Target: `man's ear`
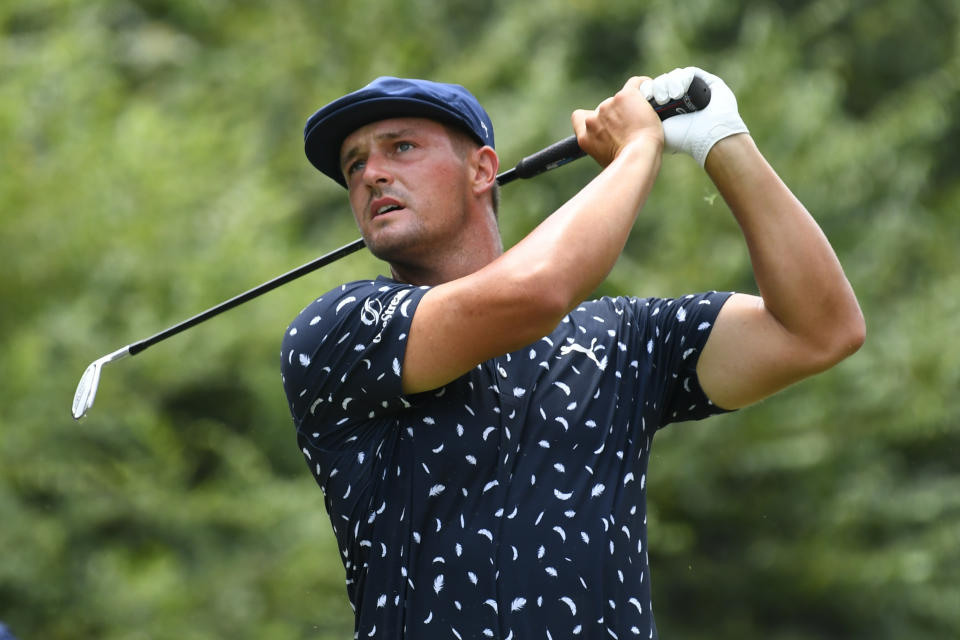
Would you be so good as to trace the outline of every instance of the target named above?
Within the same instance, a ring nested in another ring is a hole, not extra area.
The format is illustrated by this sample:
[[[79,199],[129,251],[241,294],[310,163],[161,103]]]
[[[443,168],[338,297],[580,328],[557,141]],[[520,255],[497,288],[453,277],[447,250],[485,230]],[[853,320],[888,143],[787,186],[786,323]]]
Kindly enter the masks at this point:
[[[484,146],[474,150],[471,155],[472,159],[473,175],[473,190],[476,195],[480,195],[486,193],[494,186],[499,166],[499,159],[495,151],[489,146]]]

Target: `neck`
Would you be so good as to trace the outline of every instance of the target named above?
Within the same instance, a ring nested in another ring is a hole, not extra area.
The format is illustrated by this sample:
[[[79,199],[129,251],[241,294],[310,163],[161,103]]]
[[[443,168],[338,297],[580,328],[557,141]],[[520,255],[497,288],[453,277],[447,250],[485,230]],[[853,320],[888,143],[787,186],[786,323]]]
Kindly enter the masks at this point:
[[[442,248],[431,250],[428,254],[413,260],[390,262],[391,273],[394,280],[418,286],[433,286],[465,277],[483,268],[498,258],[503,252],[503,247],[496,222],[491,214],[482,226],[462,235],[458,240]]]

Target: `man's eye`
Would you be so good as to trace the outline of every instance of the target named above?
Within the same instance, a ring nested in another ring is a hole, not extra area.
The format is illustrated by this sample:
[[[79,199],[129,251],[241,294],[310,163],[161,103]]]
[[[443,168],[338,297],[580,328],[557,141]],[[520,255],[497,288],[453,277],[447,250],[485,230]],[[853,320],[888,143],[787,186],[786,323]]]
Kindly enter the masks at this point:
[[[413,144],[409,142],[398,142],[395,149],[399,152],[403,152],[414,148]]]
[[[352,174],[361,169],[362,169],[365,163],[362,160],[358,160],[348,165],[347,170],[348,175]]]

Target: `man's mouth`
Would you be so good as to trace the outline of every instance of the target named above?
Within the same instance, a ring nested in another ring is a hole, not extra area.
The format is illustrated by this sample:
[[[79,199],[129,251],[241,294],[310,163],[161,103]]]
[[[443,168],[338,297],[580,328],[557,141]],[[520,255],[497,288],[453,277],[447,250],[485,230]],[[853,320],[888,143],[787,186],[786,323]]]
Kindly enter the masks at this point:
[[[399,210],[404,208],[398,205],[393,204],[389,205],[385,205],[378,208],[375,212],[375,216],[382,215],[391,211]]]
[[[370,209],[372,214],[370,218],[376,218],[380,216],[388,214],[391,212],[401,210],[405,208],[400,202],[393,198],[385,197],[387,198],[380,198],[371,203]]]

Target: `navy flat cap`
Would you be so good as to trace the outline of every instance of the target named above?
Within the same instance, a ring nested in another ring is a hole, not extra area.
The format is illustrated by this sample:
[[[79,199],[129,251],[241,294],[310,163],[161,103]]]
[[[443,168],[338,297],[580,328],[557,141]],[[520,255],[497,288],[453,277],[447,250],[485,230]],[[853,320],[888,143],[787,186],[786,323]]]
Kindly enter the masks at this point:
[[[494,130],[489,116],[474,96],[462,86],[417,79],[380,77],[361,89],[346,95],[322,107],[309,118],[304,129],[304,145],[306,156],[317,169],[346,188],[346,183],[340,167],[340,149],[345,138],[360,127],[379,120],[402,117],[420,117],[432,119],[457,127],[471,135],[479,144],[494,147]]]

